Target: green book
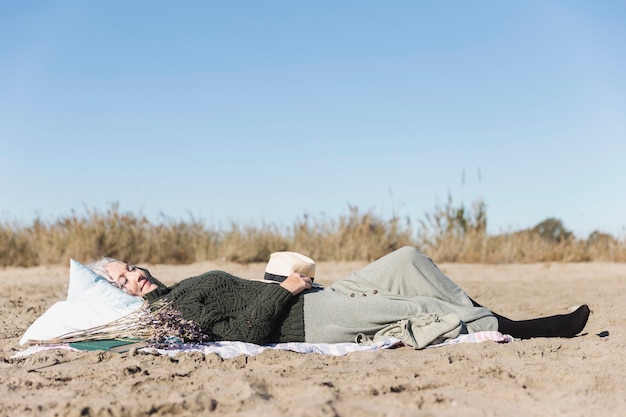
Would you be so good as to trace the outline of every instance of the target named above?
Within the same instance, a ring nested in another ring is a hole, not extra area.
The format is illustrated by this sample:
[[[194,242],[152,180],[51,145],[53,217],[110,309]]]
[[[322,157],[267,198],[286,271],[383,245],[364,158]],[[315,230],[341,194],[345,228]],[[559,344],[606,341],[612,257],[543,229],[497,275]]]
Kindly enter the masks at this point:
[[[120,353],[125,352],[133,348],[146,347],[148,343],[141,339],[97,339],[99,340],[94,340],[75,342],[69,342],[70,347],[81,350],[101,350]]]

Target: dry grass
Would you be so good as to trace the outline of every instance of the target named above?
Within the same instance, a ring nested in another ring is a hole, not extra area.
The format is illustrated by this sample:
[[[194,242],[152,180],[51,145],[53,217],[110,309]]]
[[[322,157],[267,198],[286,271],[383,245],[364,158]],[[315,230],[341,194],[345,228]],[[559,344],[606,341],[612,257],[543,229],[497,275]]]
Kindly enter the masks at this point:
[[[6,221],[0,225],[0,266],[21,266],[28,267],[45,264],[67,264],[71,258],[86,262],[106,255],[138,263],[157,263],[178,264],[220,259],[242,263],[266,261],[273,251],[293,250],[305,253],[319,261],[373,260],[404,245],[412,245],[420,248],[438,262],[500,263],[562,261],[626,261],[626,242],[596,231],[586,239],[577,239],[556,219],[547,219],[532,229],[492,235],[486,234],[487,216],[484,203],[480,199],[470,208],[455,205],[450,197],[446,204],[425,215],[416,231],[408,219],[404,222],[397,218],[383,219],[371,212],[361,212],[355,207],[349,207],[349,213],[336,219],[317,218],[307,215],[295,221],[291,227],[268,225],[255,226],[232,224],[225,230],[210,229],[199,221],[168,221],[157,224],[151,223],[143,216],[120,212],[116,204],[104,212],[90,211],[83,215],[73,214],[49,223],[37,219],[32,225],[24,226]]]

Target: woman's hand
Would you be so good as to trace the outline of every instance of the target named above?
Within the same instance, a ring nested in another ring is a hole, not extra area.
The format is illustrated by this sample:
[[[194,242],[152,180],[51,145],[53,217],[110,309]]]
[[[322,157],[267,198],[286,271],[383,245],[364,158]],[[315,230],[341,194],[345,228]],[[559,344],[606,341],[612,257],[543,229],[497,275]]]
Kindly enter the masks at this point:
[[[312,279],[309,277],[303,274],[295,272],[289,275],[280,285],[282,287],[286,289],[291,292],[294,296],[299,294],[303,291],[312,287]]]

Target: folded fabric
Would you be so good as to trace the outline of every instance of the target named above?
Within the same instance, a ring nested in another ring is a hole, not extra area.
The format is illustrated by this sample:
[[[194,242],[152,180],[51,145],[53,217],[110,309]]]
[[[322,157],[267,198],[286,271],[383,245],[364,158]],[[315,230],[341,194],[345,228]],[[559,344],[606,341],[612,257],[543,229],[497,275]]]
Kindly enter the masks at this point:
[[[416,317],[399,321],[388,326],[382,329],[374,335],[373,340],[362,334],[357,337],[357,343],[367,345],[391,337],[399,339],[404,345],[412,347],[416,349],[422,349],[432,344],[436,344],[458,337],[462,329],[462,323],[457,315],[451,314],[441,317],[435,314],[428,314],[424,313]]]

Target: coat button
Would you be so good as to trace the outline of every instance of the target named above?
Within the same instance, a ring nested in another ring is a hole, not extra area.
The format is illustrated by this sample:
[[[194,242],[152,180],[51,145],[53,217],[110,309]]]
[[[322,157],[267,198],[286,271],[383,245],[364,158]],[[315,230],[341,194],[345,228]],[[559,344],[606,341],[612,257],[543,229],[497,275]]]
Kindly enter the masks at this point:
[[[350,297],[354,297],[355,295],[356,294],[352,293],[351,292]]]
[[[362,296],[365,297],[368,295],[364,293],[363,292]]]
[[[373,290],[373,294],[378,294],[378,290],[374,289],[376,290]]]

